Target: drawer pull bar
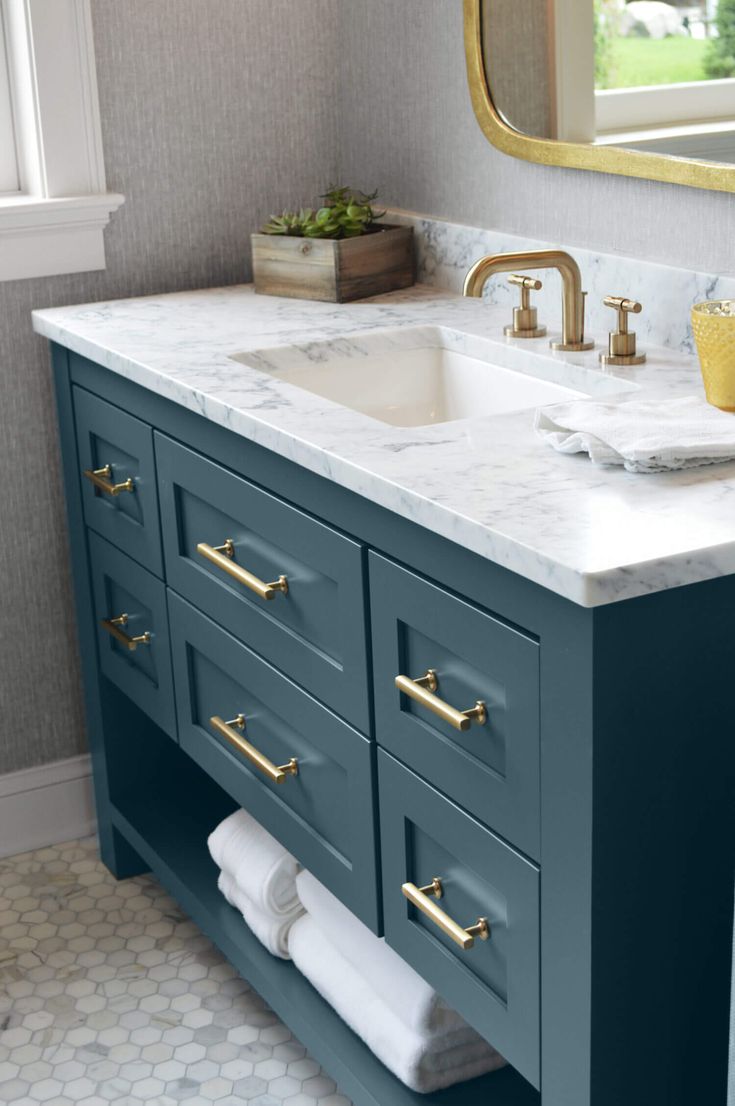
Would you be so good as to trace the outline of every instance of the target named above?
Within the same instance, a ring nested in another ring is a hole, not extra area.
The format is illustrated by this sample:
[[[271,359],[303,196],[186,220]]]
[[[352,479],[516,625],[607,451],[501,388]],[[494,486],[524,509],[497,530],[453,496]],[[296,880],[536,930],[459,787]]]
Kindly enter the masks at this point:
[[[210,725],[251,763],[266,775],[268,779],[277,784],[283,783],[288,775],[298,775],[298,760],[292,757],[287,764],[278,766],[258,750],[239,733],[235,731],[234,727],[241,731],[245,729],[246,721],[244,715],[238,714],[235,719],[225,722],[220,716],[211,716]]]
[[[261,580],[241,566],[234,562],[235,550],[232,538],[227,538],[224,544],[218,547],[213,547],[203,541],[196,546],[197,552],[249,589],[253,591],[262,599],[272,600],[277,592],[288,594],[288,581],[286,575],[280,575],[278,580],[267,583]]]
[[[434,694],[438,688],[438,678],[436,670],[428,669],[424,675],[413,679],[401,674],[395,677],[395,685],[399,690],[437,715],[456,729],[462,731],[468,730],[473,721],[483,726],[487,720],[487,710],[484,702],[478,699],[473,708],[463,711],[458,710]]]
[[[112,470],[110,464],[107,464],[101,468],[94,470],[88,469],[83,471],[83,475],[98,489],[104,493],[114,497],[125,491],[132,492],[136,489],[132,477],[128,477],[125,481],[117,483],[113,483],[111,479],[112,475]]]
[[[440,877],[433,877],[430,884],[419,888],[412,882],[403,883],[401,890],[404,896],[416,907],[428,917],[448,936],[465,951],[472,948],[477,937],[484,941],[488,939],[491,931],[487,918],[481,916],[475,924],[464,928],[459,925],[429,897],[441,898],[444,893]]]
[[[151,640],[151,634],[148,630],[142,634],[135,636],[131,636],[119,627],[127,625],[129,615],[125,613],[113,618],[101,620],[101,625],[112,637],[131,651],[135,651],[140,644],[149,644]]]

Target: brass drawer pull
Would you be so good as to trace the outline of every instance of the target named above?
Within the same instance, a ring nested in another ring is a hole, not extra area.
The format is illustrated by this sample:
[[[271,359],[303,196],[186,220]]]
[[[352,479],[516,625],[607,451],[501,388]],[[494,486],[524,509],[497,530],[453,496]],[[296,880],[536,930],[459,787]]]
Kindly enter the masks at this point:
[[[459,925],[428,897],[442,898],[443,889],[440,877],[434,877],[429,885],[418,887],[412,882],[403,883],[401,890],[404,896],[428,917],[448,936],[464,950],[472,948],[476,937],[487,941],[491,932],[487,918],[481,916],[475,924],[464,928]]]
[[[462,731],[468,730],[473,721],[483,726],[487,720],[487,710],[484,701],[477,700],[475,706],[468,710],[460,711],[436,696],[438,685],[437,671],[429,668],[424,675],[414,679],[401,675],[395,676],[395,685],[399,690],[437,715],[456,729]]]
[[[112,483],[112,470],[110,464],[107,464],[101,468],[94,470],[84,470],[83,475],[97,488],[104,493],[114,497],[125,491],[132,492],[136,489],[132,477],[128,477],[125,481],[117,483]]]
[[[211,716],[210,725],[249,761],[262,772],[273,782],[280,784],[284,782],[288,775],[298,775],[298,760],[292,757],[287,764],[278,766],[258,750],[239,733],[235,732],[234,726],[241,731],[245,729],[246,721],[242,714],[238,714],[235,719],[225,722],[220,716]]]
[[[249,589],[253,591],[262,599],[272,600],[277,592],[288,594],[288,583],[286,575],[280,575],[278,580],[267,583],[261,580],[241,566],[234,562],[235,550],[232,538],[227,538],[224,544],[218,547],[212,547],[203,541],[196,546],[197,552]]]
[[[112,637],[131,651],[135,651],[140,644],[149,644],[151,640],[151,634],[148,630],[142,634],[135,636],[130,636],[119,627],[127,625],[129,616],[125,613],[113,618],[101,620],[101,625]]]

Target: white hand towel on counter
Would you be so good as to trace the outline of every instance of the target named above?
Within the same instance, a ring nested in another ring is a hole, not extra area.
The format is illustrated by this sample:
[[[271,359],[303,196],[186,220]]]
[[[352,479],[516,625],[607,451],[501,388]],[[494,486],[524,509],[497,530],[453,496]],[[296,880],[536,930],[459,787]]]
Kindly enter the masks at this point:
[[[467,1025],[439,1034],[420,1033],[406,1025],[377,993],[366,978],[339,952],[321,930],[315,919],[307,913],[296,921],[290,932],[289,947],[294,963],[325,999],[383,1063],[406,1085],[419,1092],[428,1093],[497,1069],[505,1065],[504,1059],[477,1032]]]
[[[446,1003],[429,984],[386,944],[385,940],[376,936],[307,870],[301,870],[296,880],[297,891],[302,904],[331,943],[355,969],[368,975],[372,987],[403,1023],[420,1033],[443,1031],[465,1026],[464,1019]]]
[[[723,412],[696,396],[666,400],[632,400],[616,404],[580,400],[539,409],[536,413],[535,429],[557,451],[568,453],[587,452],[594,463],[602,465],[622,465],[630,472],[650,473],[687,468],[735,459],[735,414]]]
[[[254,905],[267,915],[288,915],[298,906],[295,878],[300,866],[293,856],[245,810],[240,809],[221,822],[208,838],[209,851],[217,866],[230,876]]]
[[[287,914],[274,915],[263,912],[225,871],[221,871],[218,880],[218,888],[230,904],[242,914],[244,920],[253,933],[272,954],[284,959],[290,959],[289,948],[289,933],[295,921],[303,915],[303,909],[298,905]]]

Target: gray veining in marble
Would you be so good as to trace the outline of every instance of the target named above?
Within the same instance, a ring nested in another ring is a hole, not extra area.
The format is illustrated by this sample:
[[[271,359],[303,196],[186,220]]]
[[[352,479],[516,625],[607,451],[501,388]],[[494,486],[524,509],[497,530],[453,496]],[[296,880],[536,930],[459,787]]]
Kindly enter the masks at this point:
[[[370,301],[339,305],[256,296],[249,285],[40,311],[33,314],[37,331],[151,390],[481,555],[582,605],[592,606],[735,572],[735,464],[710,466],[683,472],[642,476],[593,466],[586,457],[558,455],[533,434],[533,410],[411,429],[390,427],[231,359],[233,355],[295,345],[308,352],[311,344],[341,338],[340,349],[361,356],[354,332],[419,325],[442,326],[492,341],[500,358],[511,354],[501,331],[507,310],[421,286]],[[674,351],[652,349],[646,366],[624,373],[647,397],[702,394],[696,359]],[[558,374],[564,360],[550,353],[545,339],[523,343],[522,356]],[[596,373],[597,354],[566,355],[569,363]]]
[[[691,305],[705,300],[735,298],[735,277],[687,270],[619,254],[611,254],[574,247],[568,250],[580,265],[584,288],[587,292],[586,317],[589,330],[602,333],[614,328],[616,314],[601,302],[606,295],[621,295],[640,301],[645,309],[631,321],[631,329],[636,329],[642,347],[653,345],[689,352],[694,350],[690,319]],[[414,226],[420,281],[435,287],[461,292],[465,275],[474,261],[486,254],[553,247],[560,244],[506,233],[500,230],[478,228],[406,211],[392,210],[389,214],[390,221]],[[562,285],[556,272],[540,272],[536,274],[544,281],[544,289],[533,296],[539,308],[539,322],[551,320],[558,325]],[[519,293],[500,277],[486,287],[486,303],[516,305]]]

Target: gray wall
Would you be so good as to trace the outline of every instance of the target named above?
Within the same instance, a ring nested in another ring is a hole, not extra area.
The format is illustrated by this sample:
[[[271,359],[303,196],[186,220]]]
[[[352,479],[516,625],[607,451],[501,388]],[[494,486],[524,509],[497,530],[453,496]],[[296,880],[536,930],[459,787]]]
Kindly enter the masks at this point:
[[[735,196],[524,163],[500,154],[487,143],[474,118],[467,93],[464,69],[461,0],[369,0],[349,4],[349,19],[343,20],[342,151],[343,176],[363,187],[380,187],[385,203],[469,223],[563,243],[634,255],[703,271],[735,273]]]
[[[0,284],[0,718],[0,773],[76,754],[85,748],[66,548],[65,520],[57,471],[57,447],[46,343],[32,335],[29,312],[36,307],[234,282],[248,276],[249,233],[274,209],[316,194],[335,177],[335,68],[318,60],[333,53],[334,0],[95,0],[92,4],[108,186],[127,197],[106,233],[108,268],[104,272]]]

